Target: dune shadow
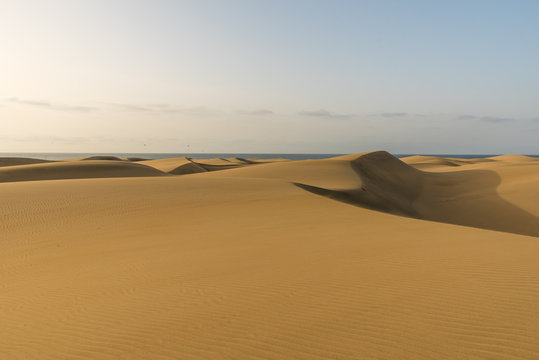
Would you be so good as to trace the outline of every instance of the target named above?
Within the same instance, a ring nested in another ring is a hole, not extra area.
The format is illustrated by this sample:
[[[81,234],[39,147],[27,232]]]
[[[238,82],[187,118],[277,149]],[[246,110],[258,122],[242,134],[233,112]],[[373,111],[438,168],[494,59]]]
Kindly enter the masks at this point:
[[[417,212],[409,207],[400,206],[392,201],[383,201],[386,200],[384,196],[368,191],[362,186],[358,191],[357,189],[343,190],[334,190],[296,182],[291,183],[302,189],[318,195],[349,204],[372,210],[380,211],[408,217],[421,218]]]
[[[498,189],[502,182],[502,178],[494,170],[465,170],[442,173],[435,173],[423,172],[424,184],[421,194],[415,202],[414,206],[424,219],[454,224],[539,237],[539,217],[523,209],[500,196]]]
[[[518,234],[539,237],[539,218],[501,197],[497,190],[503,179],[493,170],[459,170],[451,172],[433,172],[421,171],[406,164],[386,153],[379,152],[365,155],[351,162],[351,166],[361,179],[362,187],[354,189],[340,190],[324,188],[296,182],[295,186],[315,194],[356,206],[373,210],[426,220]]]

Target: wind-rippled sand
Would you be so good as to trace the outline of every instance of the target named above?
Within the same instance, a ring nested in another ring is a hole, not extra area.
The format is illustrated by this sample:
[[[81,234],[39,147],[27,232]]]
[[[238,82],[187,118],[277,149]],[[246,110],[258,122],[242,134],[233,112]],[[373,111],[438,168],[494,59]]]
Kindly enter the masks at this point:
[[[539,359],[539,160],[518,155],[469,160],[415,156],[399,160],[384,151],[320,160],[192,159],[186,158],[130,161],[105,156],[54,162],[0,157],[0,359],[441,359]]]

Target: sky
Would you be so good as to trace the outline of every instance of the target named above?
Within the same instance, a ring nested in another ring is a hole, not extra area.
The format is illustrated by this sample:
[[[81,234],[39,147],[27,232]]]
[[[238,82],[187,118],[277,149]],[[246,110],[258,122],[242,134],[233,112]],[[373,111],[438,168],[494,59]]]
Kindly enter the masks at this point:
[[[539,1],[453,0],[336,1],[298,0],[195,0],[191,1],[143,0],[0,0],[0,152],[121,152],[352,153],[384,149],[393,153],[454,154],[539,154]]]

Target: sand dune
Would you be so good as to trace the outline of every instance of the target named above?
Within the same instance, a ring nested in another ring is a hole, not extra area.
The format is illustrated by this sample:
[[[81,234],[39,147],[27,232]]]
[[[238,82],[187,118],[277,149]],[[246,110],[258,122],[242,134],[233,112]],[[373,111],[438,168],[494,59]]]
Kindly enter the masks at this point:
[[[9,182],[66,179],[95,178],[122,177],[159,176],[164,176],[166,174],[154,168],[136,163],[110,160],[90,160],[86,161],[65,161],[16,166],[8,166],[0,168],[0,182]]]
[[[236,157],[232,158],[229,158],[223,159],[229,162],[234,163],[241,165],[249,165],[254,163],[256,163],[252,161],[247,159]]]
[[[497,156],[488,158],[489,159],[497,161],[519,162],[524,162],[531,161],[535,162],[539,160],[538,159],[533,157],[521,155],[499,155],[501,156]]]
[[[280,162],[285,162],[290,161],[289,159],[279,158],[258,159],[253,159],[252,158],[248,159],[243,159],[250,163],[263,163]]]
[[[26,165],[31,164],[35,164],[52,162],[52,161],[40,159],[27,158],[13,157],[0,157],[0,167],[9,166]]]
[[[80,160],[110,160],[121,161],[122,159],[115,156],[101,155],[97,155],[99,156],[92,156],[83,158]]]
[[[539,197],[539,161],[532,164],[528,161],[519,165],[513,162],[508,165],[481,161],[464,166],[455,171],[455,165],[444,159],[434,158],[421,159],[421,164],[430,161],[438,171],[420,171],[424,166],[410,166],[386,152],[372,152],[374,153],[348,155],[324,160],[311,160],[281,163],[231,170],[217,176],[238,177],[275,178],[294,183],[304,189],[330,198],[363,207],[416,218],[535,236],[539,236],[539,202],[534,201]],[[503,192],[497,193],[497,188],[502,182],[505,178]],[[513,202],[505,200],[505,194],[510,192]],[[521,175],[511,177],[515,172]],[[522,201],[527,204],[520,207]]]
[[[188,163],[188,159],[164,159],[132,163],[124,161],[72,161],[1,168],[20,181],[0,183],[2,250],[0,254],[0,359],[537,359],[539,352],[539,227],[539,161],[506,158],[452,165],[453,159],[396,159],[384,151],[320,160],[270,162],[177,176],[163,176]],[[88,179],[45,181],[22,181],[39,179],[39,173],[94,174]],[[242,160],[196,160],[199,166],[222,166]],[[98,178],[112,175],[114,167],[133,178]]]
[[[193,162],[208,171],[212,171],[227,170],[231,169],[250,165],[255,164],[245,161],[241,161],[234,159],[215,158],[213,159],[192,159]]]
[[[411,156],[403,158],[400,160],[417,168],[421,168],[445,166],[450,166],[454,167],[464,165],[469,163],[460,159],[455,159],[443,158],[431,156],[426,156],[414,155],[416,156]]]
[[[220,159],[222,158],[208,159],[194,159],[183,157],[178,158],[158,159],[143,161],[141,163],[171,174],[181,175],[204,172],[211,171],[225,170],[263,163],[268,163],[278,161],[273,159],[261,162],[238,158]]]
[[[139,163],[149,166],[153,167],[161,171],[166,172],[171,174],[182,175],[187,174],[198,173],[207,171],[206,169],[200,166],[189,159],[184,157],[178,158],[159,159],[142,161]]]

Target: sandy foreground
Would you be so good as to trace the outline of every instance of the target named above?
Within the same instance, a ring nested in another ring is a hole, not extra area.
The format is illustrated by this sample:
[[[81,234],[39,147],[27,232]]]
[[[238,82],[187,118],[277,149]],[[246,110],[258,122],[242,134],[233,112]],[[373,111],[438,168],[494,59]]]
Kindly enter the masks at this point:
[[[428,359],[539,359],[539,159],[513,155],[471,160],[416,156],[399,160],[383,151],[319,160],[194,159],[184,158],[151,160],[98,157],[52,162],[32,159],[0,158],[0,359]]]

